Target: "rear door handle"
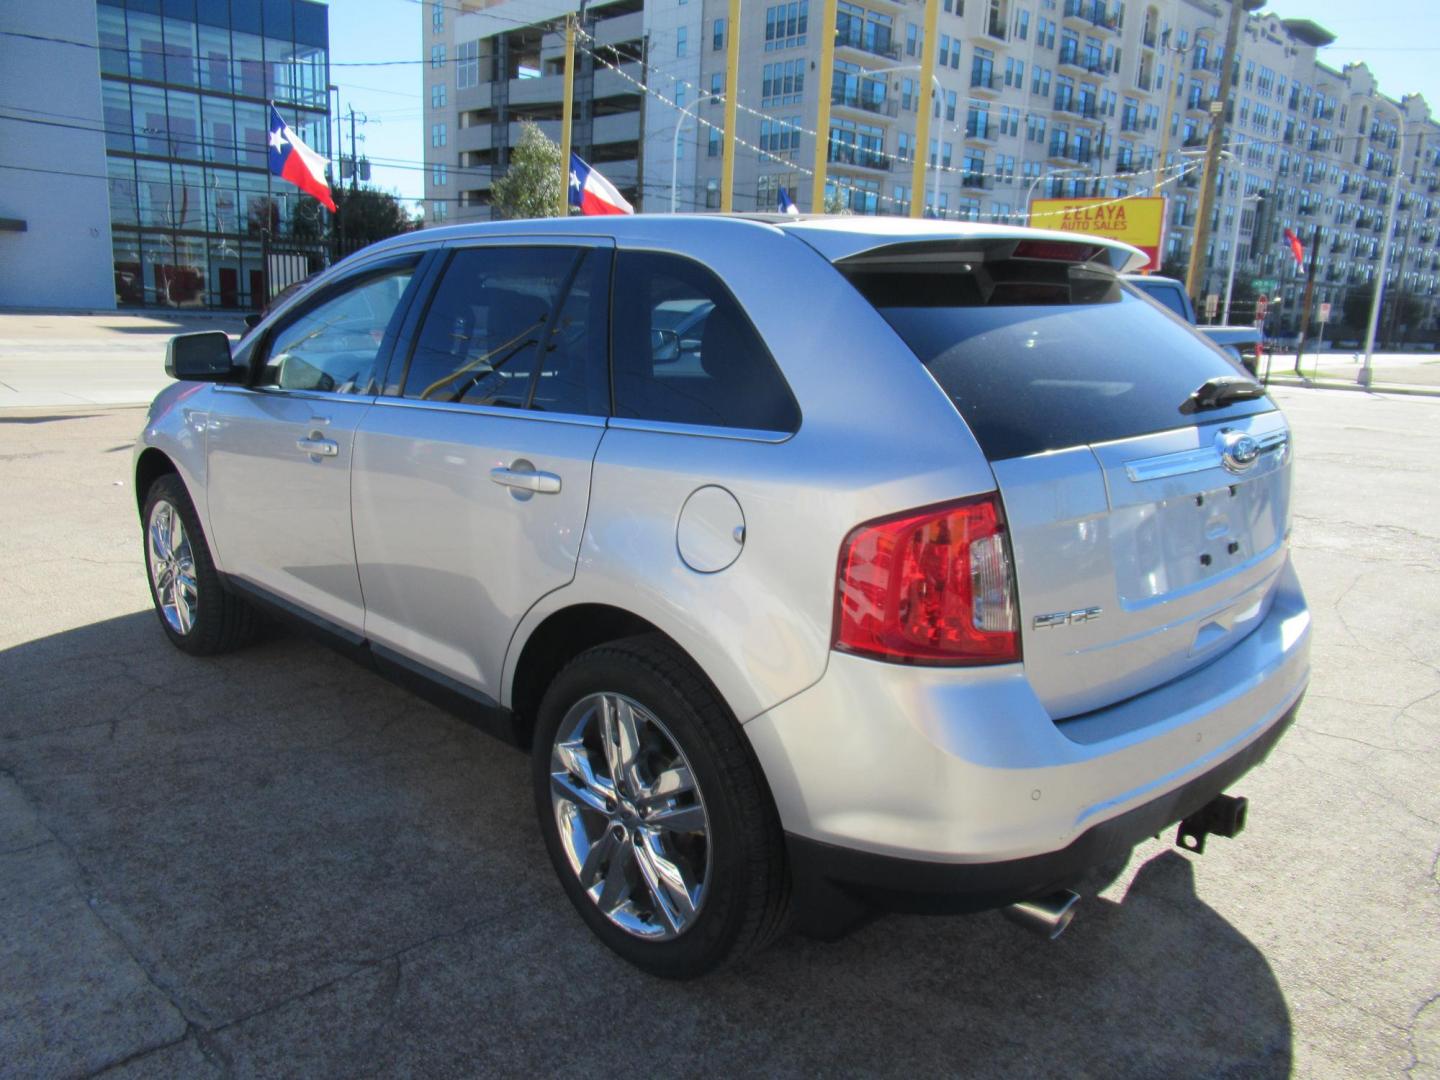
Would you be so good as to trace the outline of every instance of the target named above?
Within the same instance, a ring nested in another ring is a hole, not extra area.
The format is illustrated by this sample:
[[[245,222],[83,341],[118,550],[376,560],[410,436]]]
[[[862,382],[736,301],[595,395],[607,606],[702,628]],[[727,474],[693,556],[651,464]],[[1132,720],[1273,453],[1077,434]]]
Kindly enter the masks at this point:
[[[500,467],[490,470],[490,476],[493,482],[500,485],[536,493],[558,493],[561,489],[561,479],[558,475],[547,472]]]
[[[303,438],[296,441],[296,445],[299,450],[307,454],[329,457],[338,456],[338,444],[332,440],[321,438]]]

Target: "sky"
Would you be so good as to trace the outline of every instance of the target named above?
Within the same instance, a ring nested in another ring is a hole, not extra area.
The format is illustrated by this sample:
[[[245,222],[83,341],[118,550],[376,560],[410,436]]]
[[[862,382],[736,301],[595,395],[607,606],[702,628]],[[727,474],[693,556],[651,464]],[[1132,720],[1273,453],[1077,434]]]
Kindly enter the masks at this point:
[[[372,183],[412,200],[422,197],[425,121],[424,78],[428,69],[422,60],[422,0],[330,0],[331,77],[340,88],[340,111],[347,116],[351,105],[368,120],[355,128],[364,140],[358,152],[373,159]],[[1348,63],[1365,61],[1376,75],[1383,92],[1394,99],[1414,91],[1423,94],[1433,110],[1440,115],[1440,6],[1433,0],[1371,0],[1367,5],[1351,0],[1274,0],[1265,9],[1285,18],[1307,18],[1336,34],[1337,43],[1319,51],[1322,61],[1338,70]],[[350,66],[375,62],[408,61],[388,66]],[[345,146],[348,152],[349,124],[344,124]]]

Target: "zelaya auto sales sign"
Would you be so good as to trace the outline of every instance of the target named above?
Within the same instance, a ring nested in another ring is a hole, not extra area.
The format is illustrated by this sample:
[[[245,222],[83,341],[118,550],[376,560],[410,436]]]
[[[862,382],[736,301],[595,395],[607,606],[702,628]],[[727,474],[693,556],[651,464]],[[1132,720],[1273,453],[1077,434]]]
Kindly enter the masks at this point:
[[[1093,198],[1063,199],[1039,199],[1031,202],[1029,224],[1034,227],[1114,238],[1130,244],[1146,253],[1150,261],[1141,269],[1156,270],[1160,268],[1165,215],[1165,197],[1136,197],[1119,199]]]

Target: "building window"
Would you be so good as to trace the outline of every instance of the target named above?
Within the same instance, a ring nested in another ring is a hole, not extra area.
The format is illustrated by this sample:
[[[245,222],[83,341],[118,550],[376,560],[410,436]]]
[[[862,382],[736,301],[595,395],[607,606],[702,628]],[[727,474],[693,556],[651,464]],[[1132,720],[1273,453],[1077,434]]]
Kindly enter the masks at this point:
[[[443,32],[444,26],[444,14],[445,4],[440,0],[436,0],[431,5],[431,19],[432,33],[439,33]]]
[[[712,104],[718,104],[722,100],[724,93],[724,74],[720,72],[711,73],[710,84],[710,100]]]
[[[457,91],[478,86],[479,80],[479,40],[460,44],[457,49]]]
[[[431,47],[430,56],[430,66],[433,68],[443,68],[446,60],[446,48],[444,44],[436,44]]]
[[[676,34],[676,56],[682,58],[687,55],[687,50],[688,28],[682,26],[677,29]]]
[[[434,163],[432,166],[432,184],[435,186],[446,186],[448,182],[448,166],[444,163]]]
[[[720,205],[720,196],[719,183],[717,179],[709,179],[706,183],[706,198],[705,200],[707,209],[718,209]]]
[[[713,158],[719,158],[722,154],[722,134],[719,128],[713,127],[708,128],[707,151],[707,156]]]
[[[431,144],[433,148],[438,148],[446,146],[448,141],[447,124],[443,123],[432,124]]]
[[[808,26],[808,0],[798,0],[790,3],[771,6],[766,9],[765,51],[805,45]]]
[[[907,23],[906,30],[906,55],[911,56],[916,56],[918,51],[918,45],[919,31],[917,25]]]
[[[447,86],[444,82],[431,85],[430,103],[432,108],[439,108],[444,107],[447,103]]]
[[[712,50],[717,51],[724,49],[725,45],[725,20],[722,18],[716,18],[713,23],[712,38]]]
[[[1026,9],[1020,9],[1017,14],[1016,25],[1016,37],[1020,40],[1027,40],[1028,36],[1030,17],[1030,12]]]
[[[448,216],[449,205],[447,200],[434,200],[432,203],[433,219],[438,222],[446,220]]]

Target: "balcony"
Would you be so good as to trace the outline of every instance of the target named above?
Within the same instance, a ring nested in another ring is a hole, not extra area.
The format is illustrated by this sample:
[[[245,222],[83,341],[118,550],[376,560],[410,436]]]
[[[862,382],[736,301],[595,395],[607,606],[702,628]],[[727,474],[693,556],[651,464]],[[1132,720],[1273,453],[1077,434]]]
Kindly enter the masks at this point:
[[[1303,204],[1298,207],[1298,213],[1305,216],[1314,216],[1317,208],[1315,204]]]
[[[998,138],[999,132],[998,125],[988,123],[982,124],[966,124],[965,138],[972,141],[993,142]]]
[[[831,163],[876,171],[887,172],[892,171],[894,159],[879,152],[857,149],[852,145],[832,143],[828,159]]]
[[[972,89],[990,92],[996,92],[1003,89],[1003,76],[994,72],[987,73],[972,70],[970,85]]]
[[[1198,112],[1208,114],[1212,99],[1207,97],[1194,97],[1187,101],[1186,108],[1187,111]]]
[[[1000,41],[1004,41],[1008,40],[1008,33],[1005,20],[992,15],[987,19],[986,28],[986,33],[988,37]]]
[[[898,101],[894,99],[877,99],[871,96],[832,91],[831,104],[861,111],[873,115],[892,117],[898,116]]]
[[[848,49],[871,56],[876,56],[891,60],[897,60],[901,57],[899,47],[891,40],[877,37],[873,34],[866,34],[853,27],[837,26],[835,45],[837,49]]]
[[[1116,170],[1117,174],[1129,174],[1136,172],[1136,165],[1131,161],[1122,161],[1116,163]]]
[[[967,172],[961,175],[961,186],[968,189],[983,190],[989,190],[992,186],[991,178],[981,173]]]

